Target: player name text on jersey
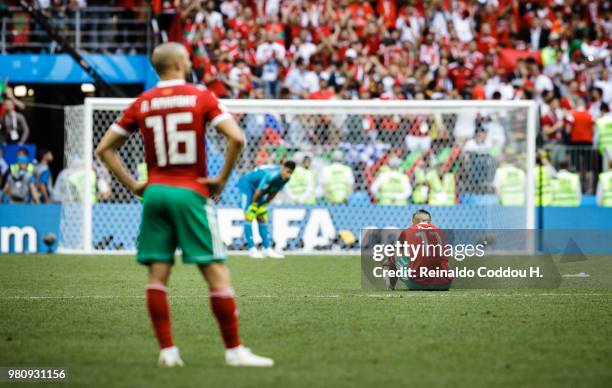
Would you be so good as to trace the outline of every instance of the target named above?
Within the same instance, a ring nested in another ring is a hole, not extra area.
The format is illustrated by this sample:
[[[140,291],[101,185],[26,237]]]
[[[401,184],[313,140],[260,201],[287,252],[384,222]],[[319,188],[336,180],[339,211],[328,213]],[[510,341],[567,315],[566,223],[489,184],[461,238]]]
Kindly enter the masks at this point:
[[[145,100],[141,106],[141,112],[147,112],[151,109],[152,110],[157,110],[178,108],[191,107],[195,107],[197,102],[197,95],[175,95],[177,96],[160,97],[152,98],[150,102],[150,108],[149,108],[149,104],[147,104]]]

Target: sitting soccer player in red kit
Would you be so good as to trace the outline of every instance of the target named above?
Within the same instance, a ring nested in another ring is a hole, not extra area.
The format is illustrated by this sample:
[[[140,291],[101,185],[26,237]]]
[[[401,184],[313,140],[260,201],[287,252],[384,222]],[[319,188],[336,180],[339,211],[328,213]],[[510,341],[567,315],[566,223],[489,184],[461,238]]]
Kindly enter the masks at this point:
[[[398,279],[402,281],[409,290],[449,290],[453,278],[448,273],[448,259],[443,252],[446,244],[443,232],[435,225],[431,223],[431,214],[425,210],[421,209],[414,213],[411,226],[400,233],[398,241],[409,244],[412,254],[408,256],[399,256],[390,258],[388,264],[389,269],[397,269],[408,268],[408,277],[387,277],[385,281],[389,289],[395,289]]]

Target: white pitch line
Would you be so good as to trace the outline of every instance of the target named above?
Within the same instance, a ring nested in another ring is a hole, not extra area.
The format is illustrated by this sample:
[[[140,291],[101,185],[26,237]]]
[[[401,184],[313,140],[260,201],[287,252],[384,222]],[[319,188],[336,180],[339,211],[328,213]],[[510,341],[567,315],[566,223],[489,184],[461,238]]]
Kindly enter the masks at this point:
[[[453,292],[442,292],[438,291],[430,292],[425,291],[417,292],[401,291],[395,294],[361,294],[351,295],[356,297],[385,298],[407,298],[430,297],[522,297],[557,296],[561,296],[565,297],[570,296],[606,296],[608,295],[612,297],[612,294],[600,293],[542,293],[538,294],[534,293],[528,294],[511,294],[489,293],[475,293]]]
[[[612,297],[612,294],[596,293],[553,293],[531,294],[507,294],[485,293],[481,294],[467,293],[430,292],[424,292],[414,293],[402,292],[397,294],[375,294],[353,295],[351,296],[356,297],[379,298],[396,298],[400,299],[405,298],[405,299],[425,297],[428,298],[447,298],[452,297],[456,298],[479,297],[506,297],[511,298],[518,297],[516,298],[525,297],[538,297],[542,296],[549,297],[549,296],[556,297],[561,296],[565,297],[572,296],[603,296],[608,295]]]
[[[530,294],[507,294],[485,293],[480,294],[472,293],[433,292],[429,293],[425,292],[414,293],[400,292],[396,294],[365,294],[343,295],[238,295],[238,298],[247,299],[309,299],[307,298],[320,299],[357,298],[383,298],[414,299],[423,297],[430,298],[450,298],[493,297],[524,298],[527,297],[558,297],[581,296],[608,296],[612,297],[612,294],[598,293],[552,293]],[[110,299],[144,299],[144,295],[77,295],[73,296],[67,295],[44,295],[40,296],[0,296],[0,300],[48,300],[95,299],[103,300]],[[208,298],[208,295],[170,295],[170,299],[177,298]]]

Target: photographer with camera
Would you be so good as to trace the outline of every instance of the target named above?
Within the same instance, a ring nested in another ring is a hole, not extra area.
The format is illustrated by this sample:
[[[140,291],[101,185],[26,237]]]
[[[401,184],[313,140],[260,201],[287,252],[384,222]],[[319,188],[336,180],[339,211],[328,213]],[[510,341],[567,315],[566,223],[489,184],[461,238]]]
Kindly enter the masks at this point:
[[[25,109],[25,104],[14,97],[12,90],[8,85],[8,80],[0,83],[0,144],[17,144],[22,145],[27,142],[30,132],[24,115],[16,111],[16,108],[20,110]]]

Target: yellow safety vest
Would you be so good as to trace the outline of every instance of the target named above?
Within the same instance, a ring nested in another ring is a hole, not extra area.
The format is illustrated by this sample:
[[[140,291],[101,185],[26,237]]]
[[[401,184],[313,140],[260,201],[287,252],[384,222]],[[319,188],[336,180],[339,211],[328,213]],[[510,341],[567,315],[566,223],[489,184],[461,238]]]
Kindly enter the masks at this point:
[[[525,200],[525,193],[524,189],[525,185],[525,172],[514,166],[501,166],[498,168],[499,180],[500,178],[499,187],[499,201],[502,206],[524,206]]]
[[[542,166],[537,166],[535,172],[535,206],[550,206],[553,200],[552,181],[552,177],[548,169],[547,169]]]
[[[82,168],[78,170],[73,172],[68,178],[68,180],[71,192],[74,194],[73,198],[78,202],[82,202],[82,194],[84,186],[85,178],[85,172]],[[91,193],[92,203],[97,203],[96,188],[96,173],[92,170],[90,173],[90,177]]]
[[[441,180],[436,170],[433,170],[428,173],[426,177],[429,184],[429,205],[436,206],[450,206],[455,204],[456,194],[455,176],[454,173],[446,173]]]
[[[545,66],[552,63],[556,63],[557,59],[557,57],[556,50],[550,47],[544,47],[540,52],[540,54],[543,66]]]
[[[322,175],[325,199],[328,203],[335,204],[339,204],[346,203],[351,189],[351,180],[352,172],[349,166],[338,163],[334,163],[325,167],[324,166]]]
[[[309,185],[315,185],[316,187],[314,174],[312,171],[301,166],[297,166],[290,179],[287,185],[290,189],[295,195],[295,196],[300,197],[309,190]],[[312,205],[316,203],[316,198],[314,190],[313,186],[312,195],[300,204]]]
[[[609,113],[596,120],[595,125],[596,123],[598,142],[597,147],[600,153],[604,153],[608,148],[612,148],[612,114]]]
[[[416,168],[414,174],[415,177],[414,182],[414,188],[412,198],[413,203],[418,204],[423,204],[427,203],[428,195],[428,191],[427,182],[425,178],[425,171],[421,168]]]
[[[410,182],[408,178],[405,174],[395,170],[389,170],[381,173],[378,178],[381,180],[379,197],[377,203],[381,205],[407,205],[407,199],[401,200],[394,199],[397,195],[403,193],[405,184]]]
[[[602,200],[600,205],[604,207],[612,207],[612,171],[608,171],[599,174],[599,181],[601,185],[602,193]]]
[[[19,167],[19,163],[15,163],[10,165],[10,171],[12,174],[16,174],[20,169]],[[26,170],[29,173],[33,173],[35,168],[35,167],[32,163],[28,163]]]
[[[556,179],[552,182],[553,188],[553,197],[552,206],[575,207],[580,206],[580,198],[577,191],[580,190],[580,178],[578,174],[565,171],[558,172],[558,174]]]

